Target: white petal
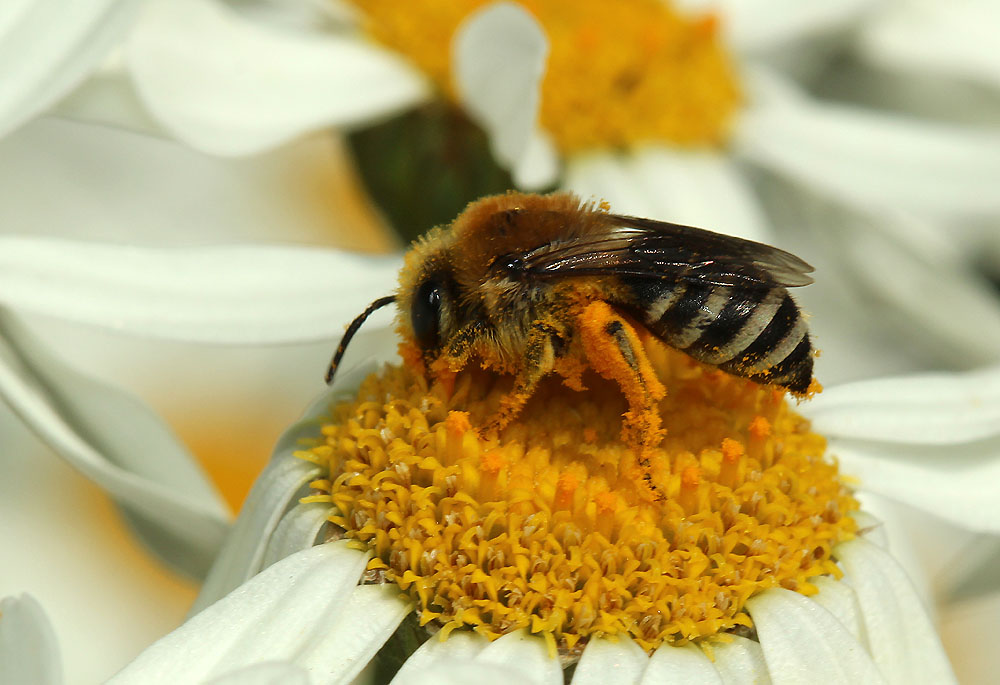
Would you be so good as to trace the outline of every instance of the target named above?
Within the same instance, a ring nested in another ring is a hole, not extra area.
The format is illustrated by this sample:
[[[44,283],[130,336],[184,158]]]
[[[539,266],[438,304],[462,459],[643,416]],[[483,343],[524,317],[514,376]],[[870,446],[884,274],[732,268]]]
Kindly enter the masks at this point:
[[[697,647],[690,643],[682,647],[666,645],[660,647],[654,652],[641,679],[642,685],[658,685],[662,683],[684,683],[714,685],[723,683],[722,677],[705,654]]]
[[[796,189],[780,183],[781,194],[766,191],[768,207],[783,232],[798,234],[810,251],[804,255],[808,260],[816,256],[825,263],[825,280],[838,286],[829,292],[838,295],[855,319],[852,325],[872,328],[905,349],[898,354],[918,354],[936,359],[937,365],[964,368],[997,362],[1000,349],[993,341],[1000,338],[1000,313],[993,288],[962,265],[955,255],[924,236],[929,232],[927,222],[906,213],[882,209],[863,210],[823,198],[805,188]]]
[[[781,46],[781,44],[842,30],[862,17],[876,2],[872,0],[843,0],[836,2],[799,2],[795,0],[720,0],[710,4],[718,6],[723,28],[729,41],[737,51],[745,54],[760,51],[766,52]]]
[[[991,683],[995,681],[997,670],[997,653],[990,640],[985,646],[983,640],[997,634],[1000,629],[1000,593],[995,592],[990,595],[952,604],[943,618],[941,625],[941,635],[952,661],[959,683]]]
[[[318,537],[330,514],[331,508],[329,504],[318,502],[298,503],[283,516],[267,542],[267,546],[262,565],[265,568],[292,554],[322,542]]]
[[[916,213],[927,212],[945,215],[996,214],[1000,209],[1000,196],[994,192],[995,179],[1000,177],[1000,132],[918,120],[902,116],[806,100],[772,99],[747,108],[740,119],[734,135],[734,145],[738,153],[750,161],[817,190],[833,198],[861,206],[902,208]]]
[[[350,683],[367,664],[395,631],[401,622],[412,609],[412,605],[403,596],[398,587],[391,583],[384,585],[364,585],[356,587],[342,607],[343,619],[339,620],[334,628],[319,635],[297,660],[313,677],[318,682],[334,685]]]
[[[524,671],[511,667],[477,661],[469,661],[449,659],[442,661],[414,674],[406,681],[406,685],[468,685],[472,683],[479,685],[510,685],[511,683],[534,682],[530,680],[525,680],[526,675]]]
[[[208,153],[224,155],[252,154],[277,145],[310,130],[326,126],[347,126],[365,123],[416,104],[426,98],[429,88],[422,77],[396,56],[360,40],[339,35],[294,33],[286,30],[271,30],[242,18],[221,4],[201,0],[153,1],[130,38],[127,55],[137,89],[154,117],[182,141]]]
[[[198,682],[214,675],[220,677],[219,666],[224,666],[227,671],[265,661],[282,660],[297,655],[325,635],[339,622],[354,623],[356,617],[342,611],[366,563],[366,555],[341,543],[328,543],[293,555],[270,567],[154,644],[108,683],[140,683],[147,685],[162,683]]]
[[[63,681],[61,659],[57,639],[50,621],[41,606],[32,596],[24,594],[18,597],[7,597],[0,600],[0,683],[43,685],[61,685]]]
[[[822,674],[825,682],[838,683],[879,683],[885,681],[864,647],[851,635],[850,631],[822,606],[800,594],[787,590],[774,588],[766,591],[750,599],[746,606],[754,622],[772,682],[777,684],[814,682],[817,674]]]
[[[655,199],[642,189],[636,186],[634,177],[627,168],[623,156],[606,153],[588,153],[568,160],[566,176],[563,183],[563,187],[576,193],[586,200],[607,200],[616,213],[653,218],[666,219],[670,218],[657,215],[657,204]]]
[[[638,192],[643,192],[655,209],[654,217],[668,219],[672,222],[695,226],[752,240],[767,240],[770,236],[759,202],[739,168],[726,156],[714,152],[677,150],[656,146],[647,146],[626,162]]]
[[[876,544],[884,549],[889,549],[889,539],[882,521],[866,511],[857,511],[851,513],[851,517],[854,518],[858,526],[858,533],[868,540]]]
[[[485,647],[476,658],[477,662],[502,666],[520,672],[524,681],[536,685],[561,685],[563,681],[562,669],[557,659],[549,655],[545,642],[541,637],[528,634],[526,630],[519,630],[502,636]]]
[[[816,431],[829,437],[864,439],[923,445],[950,445],[970,442],[1000,435],[1000,365],[983,370],[964,374],[934,374],[857,382],[830,388],[802,407],[803,413],[810,418]]]
[[[517,4],[498,1],[468,16],[458,28],[452,41],[452,69],[457,96],[470,115],[490,136],[493,153],[502,166],[514,169],[527,153],[536,128],[540,95],[539,90],[548,54],[548,42],[542,29],[531,15]]]
[[[956,681],[939,639],[905,572],[889,554],[874,544],[861,539],[856,539],[837,546],[834,551],[858,597],[874,661],[889,682],[903,683],[920,682],[947,683]]]
[[[33,431],[70,464],[109,493],[122,506],[139,534],[169,562],[199,577],[203,575],[219,547],[227,527],[228,514],[223,502],[190,454],[164,424],[134,397],[85,377],[55,358],[8,312],[0,309],[0,395]]]
[[[295,458],[290,452],[275,456],[255,482],[245,501],[241,512],[220,551],[191,610],[197,612],[233,590],[263,569],[264,558],[271,536],[286,510],[301,494],[302,488],[319,475],[320,469],[314,464]]]
[[[857,597],[851,586],[844,582],[836,580],[828,576],[820,576],[810,580],[820,591],[810,598],[832,614],[840,623],[844,625],[856,640],[867,649],[869,644]]]
[[[342,334],[344,326],[374,298],[394,288],[400,261],[394,257],[373,257],[326,249],[283,246],[248,246],[159,249],[0,235],[0,301],[17,308],[79,322],[107,327],[127,333],[200,342],[262,344],[330,339]]]
[[[639,683],[643,673],[649,662],[646,652],[627,636],[622,636],[617,639],[598,637],[592,638],[585,647],[574,673],[571,685],[601,685],[608,683],[627,685]]]
[[[143,0],[82,0],[68,4],[57,0],[7,0],[0,12],[0,71],[3,75],[3,86],[0,90],[0,137],[43,111],[74,88],[94,68],[132,26]]]
[[[559,174],[560,168],[560,162],[557,150],[554,143],[549,135],[543,131],[539,130],[534,133],[529,141],[527,149],[512,170],[512,176],[517,187],[529,191],[547,188],[554,184]]]
[[[731,642],[719,642],[712,645],[715,668],[719,673],[725,685],[742,685],[746,683],[753,683],[757,685],[769,685],[771,681],[762,649],[759,643],[740,636],[731,636]]]
[[[996,50],[995,29],[1000,23],[1000,6],[990,0],[966,0],[962,2],[942,3],[932,1],[911,0],[884,4],[884,9],[860,27],[856,48],[860,55],[876,64],[905,72],[914,72],[922,75],[937,74],[965,79],[974,79],[994,87],[1000,86],[1000,53]]]
[[[1000,477],[1000,447],[995,440],[950,447],[903,445],[832,438],[829,442],[829,452],[839,460],[841,472],[859,480],[863,489],[932,513],[961,528],[983,532],[1000,532],[1000,509],[995,484]]]
[[[296,458],[293,454],[301,448],[303,440],[319,438],[318,417],[326,415],[332,405],[354,396],[362,380],[378,367],[379,363],[369,357],[362,363],[346,363],[329,390],[318,397],[305,411],[301,420],[287,429],[278,440],[271,461],[255,482],[231,531],[217,557],[192,608],[194,613],[214,602],[262,570],[267,562],[266,555],[285,512],[304,494],[305,486],[320,474],[320,468],[313,463]],[[286,547],[281,540],[276,540],[274,556],[278,556],[278,548]],[[394,336],[388,333],[382,337],[394,342]],[[368,352],[377,352],[379,345],[372,345]]]
[[[433,635],[419,646],[415,652],[408,657],[391,682],[395,685],[405,685],[421,673],[439,666],[443,663],[457,661],[461,662],[473,660],[490,643],[486,638],[470,630],[456,630],[451,632],[445,640],[441,640],[438,635]]]
[[[285,662],[266,662],[239,669],[206,682],[205,685],[311,685],[308,673],[301,668],[293,664]]]

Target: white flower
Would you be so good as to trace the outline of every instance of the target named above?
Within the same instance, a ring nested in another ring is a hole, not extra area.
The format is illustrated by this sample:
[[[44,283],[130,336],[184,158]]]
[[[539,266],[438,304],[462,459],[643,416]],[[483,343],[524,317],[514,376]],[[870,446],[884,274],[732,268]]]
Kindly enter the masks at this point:
[[[294,457],[302,438],[317,433],[316,415],[325,413],[331,401],[349,396],[372,363],[341,377],[330,395],[320,399],[280,442],[271,464],[258,481],[195,607],[205,608],[187,623],[149,649],[112,681],[116,683],[201,682],[263,662],[287,662],[305,670],[315,682],[346,683],[359,673],[414,607],[393,585],[355,585],[369,557],[343,541],[320,544],[329,505],[296,502],[306,484],[320,475],[318,466]],[[736,636],[729,643],[713,645],[713,661],[696,648],[660,647],[651,658],[630,639],[592,639],[584,651],[571,682],[730,682],[789,681],[804,673],[824,673],[831,682],[950,682],[954,678],[927,615],[904,571],[884,548],[884,532],[875,520],[859,519],[869,537],[842,544],[834,550],[846,575],[846,582],[818,579],[819,594],[810,598],[783,589],[765,591],[746,605],[756,625],[756,641]],[[511,676],[538,683],[562,683],[562,668],[540,639],[519,631],[491,642],[477,634],[458,630],[443,641],[431,636],[405,663],[393,682],[466,682],[473,677],[492,682]],[[859,402],[842,414],[840,434],[852,435],[850,424],[864,419],[872,406]],[[870,424],[890,435],[905,412],[876,417]],[[969,407],[960,382],[947,385],[949,399]],[[907,381],[934,395],[943,389],[935,379]],[[859,397],[873,396],[863,385],[842,389]],[[864,439],[870,431],[858,427],[853,433]],[[833,440],[834,452],[845,442]],[[997,399],[987,402],[995,412]],[[995,383],[999,369],[990,372]]]
[[[208,340],[285,340],[329,336],[335,332],[329,321],[359,309],[370,297],[370,288],[385,288],[398,264],[384,258],[348,258],[334,251],[240,247],[162,251],[50,240],[3,237],[4,304],[129,331]],[[994,532],[1000,527],[1000,512],[990,487],[997,460],[1000,369],[960,377],[946,376],[862,383],[832,389],[803,410],[831,440],[831,451],[843,459],[846,472],[862,475],[862,486],[941,516],[966,529]],[[189,558],[189,550],[203,548],[221,519],[211,494],[192,477],[186,453],[162,437],[137,406],[110,389],[88,382],[53,358],[8,315],[3,320],[7,354],[1,355],[0,391],[33,428],[62,455],[112,491],[125,506],[141,506],[148,526],[172,531],[171,543],[158,548],[170,557]],[[316,475],[308,465],[287,455],[299,429],[293,429],[278,446],[278,454],[253,491],[203,590],[203,605],[231,591],[245,594],[273,584],[273,606],[296,606],[298,582],[289,587],[257,573],[291,553],[302,569],[325,568],[325,552],[293,553],[311,545],[326,515],[310,505],[292,506],[300,489]],[[351,623],[354,647],[315,651],[324,658],[366,662],[408,609],[390,592],[367,587],[354,599],[353,580],[336,597],[362,603],[373,612],[372,634],[358,634]],[[267,639],[278,651],[242,650],[236,641],[225,660],[214,649],[190,667],[219,675],[262,660],[292,660],[308,668],[330,669],[342,662],[296,661],[310,652],[299,642]],[[876,624],[902,625],[920,641],[933,635],[908,585],[885,581],[900,597],[903,614],[886,618],[860,595],[880,595],[859,579],[852,579],[853,592]],[[168,645],[207,642],[199,626],[211,631],[240,620],[226,610],[245,603],[234,599],[186,627],[137,662],[158,669],[176,664]],[[335,282],[352,270],[373,285],[329,304],[328,319],[296,303],[316,288],[338,290]],[[813,665],[821,654],[782,651],[788,644],[765,637],[771,603],[761,601],[756,608],[767,669],[783,669],[797,655]],[[315,623],[321,615],[335,622],[334,614],[307,603],[274,630],[290,636],[298,628],[339,642],[334,623]],[[872,664],[883,673],[902,673],[899,654],[870,634],[852,669]],[[774,598],[780,612],[803,611],[802,630],[818,625],[830,636],[829,620],[809,599]],[[872,579],[900,573],[895,563],[862,545],[859,575]],[[155,463],[130,460],[131,436],[123,435],[121,426],[146,426],[144,455],[159,448]],[[499,661],[517,663],[538,649],[534,642],[508,639]],[[382,332],[355,349],[385,359],[393,337]],[[198,285],[198,298],[168,277],[181,271]],[[257,302],[258,327],[247,327],[251,315],[236,305],[241,301]],[[605,674],[602,658],[603,647],[592,647],[595,674]],[[853,645],[858,638],[838,628],[830,639]],[[112,414],[88,410],[95,397],[103,397]],[[146,309],[129,304],[144,293],[157,293]],[[942,667],[936,647],[918,651]],[[760,665],[760,657],[737,650],[733,655]],[[364,557],[345,550],[331,553],[343,559]],[[843,620],[845,609],[823,605]],[[483,647],[482,660],[500,651]],[[302,589],[315,598],[314,585]],[[287,284],[290,271],[300,280]]]

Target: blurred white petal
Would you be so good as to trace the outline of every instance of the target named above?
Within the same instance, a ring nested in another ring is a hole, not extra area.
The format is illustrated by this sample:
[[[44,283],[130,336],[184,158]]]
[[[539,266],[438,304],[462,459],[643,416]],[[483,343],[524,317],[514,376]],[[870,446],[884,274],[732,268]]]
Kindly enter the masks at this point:
[[[905,572],[889,554],[874,544],[860,538],[839,544],[834,551],[852,587],[857,594],[873,659],[888,681],[901,683],[922,682],[943,683],[956,682],[940,641]]]
[[[576,666],[571,685],[602,685],[606,683],[614,683],[624,685],[634,685],[640,682],[643,673],[649,663],[649,657],[642,648],[626,635],[614,639],[595,637],[588,642],[579,661]]]
[[[35,685],[63,685],[62,664],[58,643],[52,625],[40,604],[32,596],[25,594],[18,597],[6,597],[0,600],[0,683]]]
[[[804,257],[813,260],[827,286],[823,294],[841,299],[851,318],[840,321],[817,321],[817,327],[826,326],[826,335],[842,340],[863,339],[869,328],[899,346],[898,356],[912,355],[926,367],[928,358],[938,367],[967,368],[999,361],[1000,349],[993,341],[1000,338],[1000,314],[995,291],[985,279],[970,271],[944,241],[933,239],[933,230],[927,222],[902,211],[864,210],[823,198],[805,188],[796,189],[785,181],[764,185],[761,194],[780,233],[799,240],[808,250],[800,250]],[[825,347],[822,335],[817,337],[818,347]]]
[[[722,685],[723,681],[721,676],[707,656],[691,642],[681,648],[667,644],[660,647],[654,652],[640,682],[644,685],[658,685],[662,683],[684,683],[712,685]]]
[[[0,395],[33,431],[74,467],[109,493],[124,509],[140,536],[164,559],[196,577],[203,576],[220,545],[227,528],[227,509],[192,457],[164,423],[135,398],[78,373],[58,360],[7,311],[0,310]]]
[[[925,121],[846,106],[802,100],[766,98],[743,111],[735,131],[733,143],[737,154],[756,164],[786,176],[838,200],[862,206],[904,208],[909,211],[953,215],[996,214],[1000,209],[1000,196],[995,192],[995,181],[1000,175],[1000,132]]]
[[[182,141],[213,155],[248,155],[273,147],[311,130],[327,126],[351,126],[403,110],[426,99],[429,88],[423,77],[398,57],[362,40],[336,35],[314,35],[271,29],[243,18],[218,3],[207,0],[154,0],[130,37],[126,57],[141,98],[155,118]]]
[[[996,30],[1000,23],[1000,5],[990,0],[967,0],[943,3],[932,0],[897,0],[888,3],[868,21],[859,27],[856,50],[863,57],[875,64],[904,72],[918,73],[922,76],[939,74],[962,79],[973,79],[993,87],[1000,87],[1000,53],[996,48]]]
[[[58,0],[6,0],[0,10],[0,73],[4,74],[0,92],[0,137],[39,114],[73,89],[106,55],[133,25],[144,0],[79,0],[69,3]]]
[[[471,630],[455,630],[450,633],[446,640],[441,640],[439,635],[432,635],[409,656],[391,681],[393,685],[407,685],[421,673],[451,661],[472,661],[489,643],[488,639]]]
[[[767,239],[769,235],[759,204],[746,180],[731,160],[716,153],[680,151],[660,146],[647,146],[633,155],[592,154],[578,157],[570,161],[563,186],[587,199],[607,200],[615,213],[662,219],[756,240]]]
[[[487,664],[496,665],[520,672],[522,681],[534,685],[563,685],[563,674],[559,661],[549,656],[548,649],[544,640],[539,636],[531,635],[522,629],[502,636],[489,644],[476,656],[476,661]]]
[[[458,98],[473,119],[490,134],[492,151],[500,164],[508,168],[518,168],[520,160],[527,154],[536,130],[540,95],[539,90],[548,54],[548,42],[544,32],[533,17],[518,5],[500,1],[469,15],[457,29],[452,41],[452,70]]]
[[[933,445],[952,445],[970,442],[1000,435],[1000,365],[962,374],[933,373],[896,378],[861,381],[829,388],[799,409],[812,420],[814,430],[829,437],[887,441],[898,443]]]
[[[1000,631],[1000,591],[990,595],[954,604],[948,607],[942,618],[940,629],[943,642],[947,647],[959,683],[984,684],[995,682],[997,673],[997,652],[991,646],[991,637]],[[997,575],[994,567],[991,575]]]
[[[205,682],[205,685],[311,685],[311,681],[307,672],[295,665],[285,662],[264,662],[236,670]]]
[[[725,685],[741,685],[747,683],[752,683],[756,685],[769,685],[771,680],[761,647],[758,642],[739,636],[733,635],[728,642],[719,642],[712,645],[714,665]]]
[[[636,190],[645,194],[655,211],[651,216],[752,240],[766,240],[771,237],[759,203],[745,176],[729,157],[710,151],[686,151],[651,145],[644,147],[626,162]],[[614,211],[621,212],[616,206],[612,205]]]
[[[353,589],[348,599],[337,607],[343,614],[334,627],[317,634],[316,638],[307,642],[297,661],[320,682],[332,685],[345,685],[351,682],[372,659],[385,642],[390,638],[404,618],[412,611],[412,605],[404,598],[398,586],[390,583],[382,585],[360,585]]]
[[[718,7],[726,36],[738,53],[767,52],[786,43],[804,39],[813,39],[818,35],[840,31],[860,21],[877,4],[877,0],[843,0],[835,2],[800,2],[796,0],[720,0],[710,4]]]
[[[585,200],[607,200],[616,213],[662,219],[670,218],[657,215],[657,206],[655,198],[635,185],[635,179],[628,169],[625,158],[614,154],[596,152],[594,153],[582,154],[568,160],[566,175],[562,184],[563,188],[575,192]]]
[[[747,602],[747,609],[753,619],[772,681],[777,684],[809,682],[820,673],[826,682],[860,683],[879,683],[885,681],[865,648],[851,635],[850,631],[822,606],[802,595],[788,590],[774,588],[753,597]]]
[[[287,660],[302,653],[306,646],[319,642],[340,623],[354,624],[356,617],[344,612],[366,562],[366,555],[342,542],[316,546],[293,555],[270,567],[151,646],[109,682],[115,685],[196,682],[263,661]]]
[[[245,246],[163,249],[0,235],[0,302],[15,308],[140,335],[210,343],[266,344],[331,339],[341,335],[345,326],[373,299],[373,293],[382,294],[394,289],[400,262],[397,257],[374,257],[327,249],[284,246]]]
[[[555,182],[559,174],[560,168],[560,158],[554,143],[549,135],[543,131],[538,130],[532,136],[524,153],[512,170],[512,176],[517,187],[529,191],[547,188]]]

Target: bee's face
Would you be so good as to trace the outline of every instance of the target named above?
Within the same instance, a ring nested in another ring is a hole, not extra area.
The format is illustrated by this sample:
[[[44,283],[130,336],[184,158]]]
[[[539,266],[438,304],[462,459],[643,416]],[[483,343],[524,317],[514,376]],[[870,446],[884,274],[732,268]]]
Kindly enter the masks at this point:
[[[445,232],[433,231],[408,253],[404,267],[401,273],[397,301],[399,308],[398,326],[403,337],[413,342],[420,350],[426,360],[431,361],[438,356],[455,330],[460,326],[458,307],[459,295],[447,241],[450,236]]]

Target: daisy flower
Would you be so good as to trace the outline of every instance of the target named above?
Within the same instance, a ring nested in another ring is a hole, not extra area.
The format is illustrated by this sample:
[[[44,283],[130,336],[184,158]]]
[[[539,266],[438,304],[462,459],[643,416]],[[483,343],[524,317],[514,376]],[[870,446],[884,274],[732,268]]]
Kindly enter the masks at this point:
[[[271,464],[257,484],[195,606],[209,606],[142,655],[111,682],[197,682],[273,662],[295,665],[317,682],[348,682],[371,662],[378,678],[410,679],[519,677],[535,683],[563,682],[565,668],[572,667],[571,682],[748,682],[793,679],[799,672],[821,673],[831,680],[952,682],[950,667],[909,579],[884,548],[880,524],[860,513],[832,462],[814,458],[824,445],[771,390],[707,371],[667,351],[656,362],[678,404],[669,410],[673,475],[653,474],[672,495],[656,519],[648,518],[655,506],[639,503],[615,451],[619,406],[598,388],[580,398],[552,385],[504,444],[485,443],[468,431],[470,417],[398,367],[364,378],[372,363],[344,378],[282,439]],[[499,391],[466,384],[455,395],[474,422]],[[741,437],[718,440],[717,429],[689,422],[704,411],[720,411],[715,393],[728,397],[722,432]],[[564,458],[580,434],[589,446],[574,459]]]
[[[337,542],[332,526],[356,525],[330,509],[351,504],[333,483],[359,485],[360,499],[399,489],[365,485],[374,474],[338,479],[323,440],[338,438],[319,424],[333,402],[355,394],[367,367],[340,382],[279,444],[275,457],[252,491],[205,584],[199,607],[225,597],[153,648],[119,676],[123,682],[201,678],[254,672],[357,674],[409,615],[442,623],[432,607],[419,607],[418,579],[398,576],[407,589],[374,581],[398,575],[395,566],[408,554],[375,554],[358,548],[363,522]],[[673,668],[694,678],[721,672],[782,675],[804,668],[834,668],[889,678],[922,671],[949,678],[950,670],[918,598],[896,562],[878,544],[881,527],[866,518],[839,517],[840,534],[820,525],[819,556],[804,577],[784,582],[809,596],[774,585],[745,605],[756,630],[712,646],[714,662],[692,648],[660,647],[646,635],[590,640],[576,668],[578,682],[607,677],[614,662],[653,681]],[[383,270],[382,284],[399,264],[345,258],[336,252],[257,248],[159,251],[60,241],[6,237],[6,303],[134,331],[184,331],[186,336],[232,335],[248,326],[250,310],[232,306],[247,299],[261,312],[284,316],[276,324],[264,318],[254,334],[278,341],[283,333],[331,335],[313,307],[295,307],[317,283],[301,281],[274,295],[291,270],[303,277]],[[830,453],[842,459],[844,474],[860,473],[863,486],[949,517],[962,526],[992,532],[1000,519],[989,484],[997,436],[997,370],[962,377],[946,376],[856,384],[832,389],[801,410],[830,441]],[[114,493],[125,505],[142,507],[148,521],[173,532],[186,546],[161,546],[164,554],[183,556],[200,545],[219,516],[189,477],[176,474],[186,457],[147,427],[142,444],[158,449],[159,459],[136,463],[124,425],[136,423],[137,410],[112,390],[89,384],[50,355],[9,317],[3,332],[8,349],[2,386],[5,399],[63,456],[111,483],[129,481],[142,487]],[[434,666],[464,675],[496,663],[515,673],[526,665],[539,678],[561,678],[562,663],[551,657],[552,642],[515,632],[489,643],[481,633],[455,632],[453,624],[448,640],[430,639],[409,660],[404,677]],[[697,453],[706,467],[676,480],[678,506],[700,512],[708,494],[732,477],[746,479],[755,456],[753,421],[746,421],[741,442]],[[588,510],[588,474],[578,474],[575,484],[539,463],[546,485],[537,495],[599,525]],[[816,506],[819,491],[834,499],[841,514],[854,510],[849,493],[826,459],[813,464],[828,474],[820,486],[803,485],[806,506]],[[447,419],[431,431],[442,438],[440,466],[474,448],[450,436]],[[677,605],[671,634],[693,636],[691,626],[734,625],[715,616],[689,621]],[[387,360],[395,338],[383,331],[361,347],[367,355]],[[180,272],[206,275],[197,299],[181,284],[157,276]],[[610,530],[623,537],[622,522],[633,514],[617,496],[605,500],[615,518]],[[787,409],[779,410],[799,443],[818,442]],[[104,395],[114,412],[87,412],[88,401]],[[771,494],[783,502],[781,477],[749,481],[778,487]],[[471,488],[519,490],[507,483],[469,482]],[[186,498],[189,510],[181,520],[171,502]],[[544,572],[535,591],[554,592]],[[399,464],[389,475],[427,466]],[[130,298],[151,303],[154,310],[128,305]],[[776,435],[757,422],[757,438]],[[795,633],[770,629],[772,625],[795,626]],[[556,655],[571,646],[556,639]],[[835,581],[841,568],[852,584]],[[456,616],[461,602],[440,615]],[[642,538],[624,537],[627,544],[643,544]],[[485,625],[481,610],[471,624]],[[699,537],[692,546],[715,544]],[[370,616],[363,624],[349,618]]]

